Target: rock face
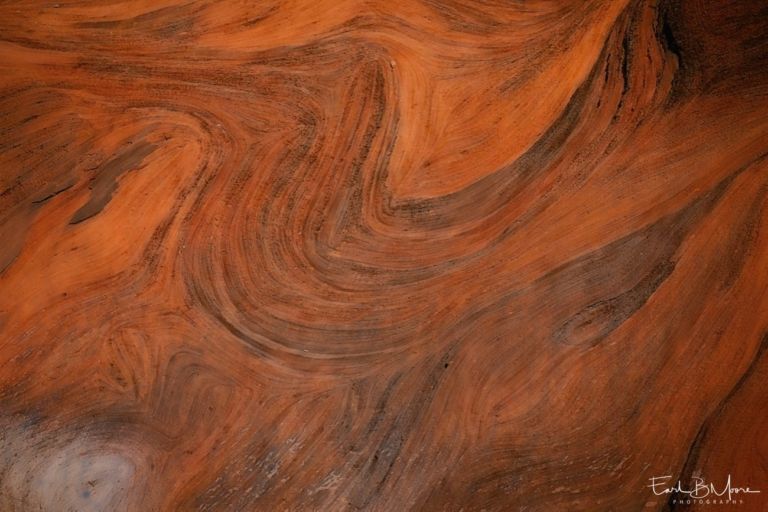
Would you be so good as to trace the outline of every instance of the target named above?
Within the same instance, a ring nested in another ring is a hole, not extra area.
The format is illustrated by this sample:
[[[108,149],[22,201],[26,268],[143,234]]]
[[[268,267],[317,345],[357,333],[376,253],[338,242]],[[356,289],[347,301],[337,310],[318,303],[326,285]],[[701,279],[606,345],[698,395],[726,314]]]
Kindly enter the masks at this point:
[[[713,484],[720,492],[730,476],[735,510],[764,511],[768,505],[768,121],[768,13],[764,1],[492,0],[36,1],[0,3],[0,511],[572,511],[711,510],[708,505],[664,489]]]

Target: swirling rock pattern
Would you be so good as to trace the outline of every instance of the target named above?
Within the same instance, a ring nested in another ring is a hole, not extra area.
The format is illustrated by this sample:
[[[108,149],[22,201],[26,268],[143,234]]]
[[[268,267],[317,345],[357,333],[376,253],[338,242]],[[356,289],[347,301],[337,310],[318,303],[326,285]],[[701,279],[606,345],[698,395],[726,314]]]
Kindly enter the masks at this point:
[[[665,474],[687,486],[696,476],[764,491],[740,496],[739,510],[765,510],[768,502],[766,387],[768,379],[768,12],[763,1],[621,0],[402,0],[129,1],[0,1],[0,509],[6,511],[401,511],[604,511],[705,509],[652,493],[648,479]]]

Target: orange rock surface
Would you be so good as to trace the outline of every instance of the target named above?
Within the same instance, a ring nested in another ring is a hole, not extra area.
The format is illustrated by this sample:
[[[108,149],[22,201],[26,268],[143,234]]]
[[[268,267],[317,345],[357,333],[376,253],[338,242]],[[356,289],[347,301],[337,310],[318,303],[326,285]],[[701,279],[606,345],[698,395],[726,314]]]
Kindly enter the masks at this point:
[[[650,479],[663,476],[687,489],[698,481],[744,489],[727,510],[768,511],[768,196],[768,12],[763,1],[491,0],[38,1],[0,1],[0,511],[581,511],[714,510],[680,492],[657,495]]]

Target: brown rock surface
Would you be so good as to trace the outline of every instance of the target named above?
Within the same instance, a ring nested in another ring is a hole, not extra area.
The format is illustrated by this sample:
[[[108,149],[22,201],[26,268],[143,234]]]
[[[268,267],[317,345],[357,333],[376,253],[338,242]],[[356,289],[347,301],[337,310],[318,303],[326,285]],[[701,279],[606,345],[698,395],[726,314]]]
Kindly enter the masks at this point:
[[[720,504],[679,503],[682,494],[655,496],[648,479],[664,476],[686,488],[699,479],[763,492],[736,495],[728,510],[768,511],[768,91],[768,10],[764,1],[510,0],[31,1],[0,2],[0,511],[618,511],[720,509]]]

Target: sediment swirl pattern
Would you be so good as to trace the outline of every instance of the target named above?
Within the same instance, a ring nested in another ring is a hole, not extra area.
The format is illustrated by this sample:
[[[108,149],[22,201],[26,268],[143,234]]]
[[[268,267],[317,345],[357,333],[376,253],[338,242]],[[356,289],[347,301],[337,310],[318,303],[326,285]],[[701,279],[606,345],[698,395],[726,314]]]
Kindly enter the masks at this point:
[[[674,510],[695,508],[652,493],[647,479],[666,474],[685,483],[702,474],[719,482],[727,475],[768,493],[765,426],[768,330],[768,13],[761,2],[615,0],[563,1],[434,0],[124,1],[0,2],[0,509],[9,511],[486,510]],[[766,494],[744,496],[743,510],[764,510]]]

